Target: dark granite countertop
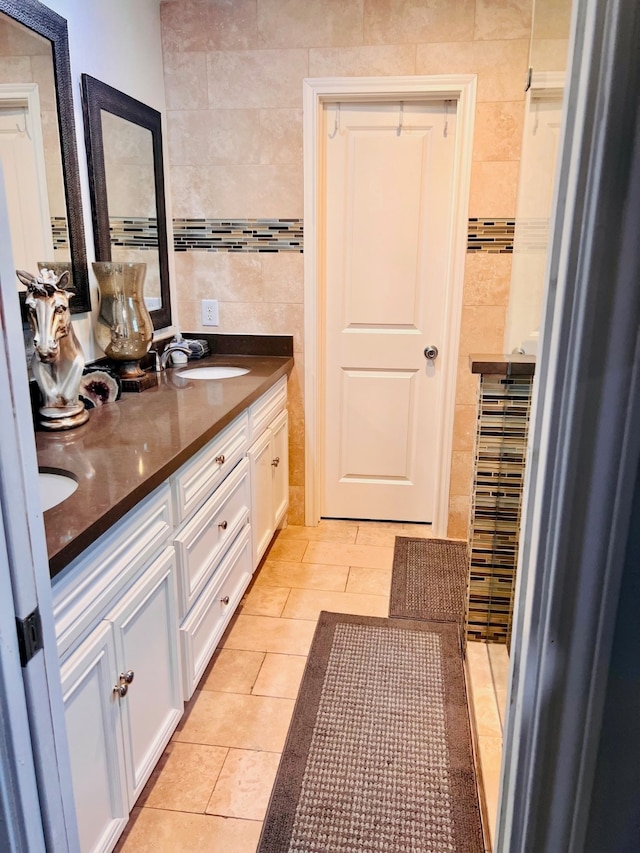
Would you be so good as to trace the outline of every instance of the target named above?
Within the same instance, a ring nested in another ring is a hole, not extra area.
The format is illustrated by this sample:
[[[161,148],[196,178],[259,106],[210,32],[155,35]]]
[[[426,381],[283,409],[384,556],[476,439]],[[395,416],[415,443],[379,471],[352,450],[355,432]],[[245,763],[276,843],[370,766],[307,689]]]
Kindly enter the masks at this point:
[[[55,576],[102,534],[157,487],[252,403],[292,369],[293,359],[287,356],[218,354],[196,362],[190,362],[188,367],[221,364],[248,367],[250,372],[239,377],[216,381],[188,380],[177,376],[178,368],[159,373],[159,385],[140,393],[127,393],[117,402],[94,409],[87,423],[75,429],[58,433],[36,432],[36,441],[39,466],[71,472],[79,480],[79,487],[73,495],[44,514],[51,578]]]
[[[534,355],[519,354],[499,355],[493,354],[473,354],[469,356],[470,371],[475,374],[484,374],[510,376],[534,376],[536,359]]]

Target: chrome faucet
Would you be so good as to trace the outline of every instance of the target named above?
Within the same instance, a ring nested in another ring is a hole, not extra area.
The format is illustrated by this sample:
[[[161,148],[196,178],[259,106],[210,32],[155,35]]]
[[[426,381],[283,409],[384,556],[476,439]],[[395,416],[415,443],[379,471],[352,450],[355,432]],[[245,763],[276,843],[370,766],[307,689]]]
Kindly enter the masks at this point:
[[[167,364],[173,353],[177,351],[184,353],[188,356],[191,354],[191,350],[185,341],[180,341],[172,340],[164,349],[160,357],[160,368],[163,370],[167,368]]]

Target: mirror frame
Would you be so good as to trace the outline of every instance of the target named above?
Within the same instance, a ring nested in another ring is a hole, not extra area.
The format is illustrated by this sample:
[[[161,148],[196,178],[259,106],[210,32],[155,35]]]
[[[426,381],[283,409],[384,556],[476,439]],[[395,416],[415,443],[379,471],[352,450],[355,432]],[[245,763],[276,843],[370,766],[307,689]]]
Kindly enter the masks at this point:
[[[110,86],[86,74],[81,74],[84,117],[96,261],[111,261],[111,243],[104,154],[104,145],[101,114],[103,110],[149,130],[152,134],[154,181],[155,185],[158,240],[161,308],[150,311],[155,330],[171,326],[167,227],[165,201],[161,122],[161,114],[154,109]]]
[[[84,229],[72,91],[72,83],[67,24],[66,20],[37,0],[0,0],[0,11],[47,40],[51,43],[57,103],[57,111],[67,218],[67,226],[71,259],[70,263],[74,293],[70,302],[70,309],[73,314],[91,312],[91,302]]]

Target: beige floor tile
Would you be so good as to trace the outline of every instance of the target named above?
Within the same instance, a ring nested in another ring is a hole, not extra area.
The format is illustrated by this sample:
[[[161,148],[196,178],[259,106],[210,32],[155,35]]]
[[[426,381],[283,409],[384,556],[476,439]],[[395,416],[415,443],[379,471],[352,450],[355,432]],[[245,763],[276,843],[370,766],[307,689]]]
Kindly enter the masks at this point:
[[[388,596],[310,590],[300,590],[292,589],[283,613],[284,618],[316,620],[322,610],[333,612],[367,616],[379,616],[384,617],[388,615]]]
[[[349,543],[355,543],[358,530],[358,524],[332,521],[321,521],[317,527],[310,527],[290,525],[278,533],[279,539],[297,539],[311,541],[335,541]]]
[[[281,654],[304,655],[308,653],[316,626],[315,621],[255,616],[249,616],[239,615],[224,642],[224,648],[269,652]]]
[[[502,728],[495,691],[493,688],[479,687],[472,685],[470,700],[471,701],[475,722],[476,730],[479,737],[488,736],[502,737]]]
[[[389,529],[360,525],[356,539],[356,545],[368,545],[387,546],[394,547],[396,535],[403,535],[401,530]]]
[[[258,585],[254,585],[242,601],[238,612],[248,615],[258,615],[279,617],[281,614],[289,594],[289,589],[275,586]]]
[[[268,560],[260,568],[254,587],[270,586],[309,589],[344,591],[346,586],[349,571],[348,567],[340,565],[336,566],[319,564]]]
[[[489,661],[488,650],[488,644],[482,642],[472,641],[468,641],[466,645],[466,661],[469,674],[472,684],[481,687],[493,687],[493,678]]]
[[[499,713],[503,729],[504,730],[509,681],[510,661],[506,645],[498,644],[489,644],[488,648],[489,652],[489,659],[493,677]]]
[[[255,853],[262,826],[260,821],[229,819],[211,815],[200,815],[148,808],[135,808],[125,834],[119,842],[115,850],[127,853],[219,853]]]
[[[294,706],[292,699],[203,691],[195,694],[196,700],[182,719],[172,738],[180,742],[196,743],[247,749],[281,752],[283,747]]]
[[[252,820],[263,820],[265,815],[281,755],[277,753],[230,749],[206,809],[207,813],[236,818]]]
[[[434,538],[433,526],[427,524],[411,523],[405,522],[402,526],[402,533],[398,535],[408,536],[416,538]]]
[[[198,690],[205,690],[234,693],[250,693],[264,660],[264,653],[257,651],[249,651],[223,648],[216,651],[198,686]]]
[[[264,662],[252,691],[254,695],[273,696],[294,699],[296,698],[306,663],[307,657],[301,656],[267,654]]]
[[[495,840],[495,832],[498,804],[502,748],[502,739],[498,737],[479,737],[478,742],[478,748],[483,788],[489,825],[489,830],[492,846]]]
[[[391,581],[392,573],[391,569],[376,569],[357,567],[352,567],[349,571],[346,592],[352,593],[381,595],[389,597],[390,593]]]
[[[297,562],[301,561],[307,546],[307,540],[303,540],[283,538],[277,537],[273,542],[266,555],[267,560],[283,560]]]
[[[171,810],[204,813],[228,752],[228,748],[198,744],[171,742],[155,768],[148,782],[138,800],[136,805]]]
[[[388,568],[392,566],[393,552],[393,547],[389,546],[363,545],[352,545],[336,543],[318,542],[309,542],[303,557],[305,563],[320,563],[333,565],[354,566],[377,568]]]

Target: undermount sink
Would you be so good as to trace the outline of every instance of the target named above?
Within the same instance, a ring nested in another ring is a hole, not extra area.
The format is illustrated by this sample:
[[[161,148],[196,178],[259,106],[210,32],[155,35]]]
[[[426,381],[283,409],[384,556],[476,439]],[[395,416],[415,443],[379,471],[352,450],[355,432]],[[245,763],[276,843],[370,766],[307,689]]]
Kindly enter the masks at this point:
[[[177,371],[177,375],[189,379],[219,379],[234,378],[246,374],[250,371],[244,368],[218,365],[219,366],[209,366],[189,368]]]
[[[74,476],[68,472],[57,470],[47,470],[41,469],[39,472],[39,488],[42,511],[47,511],[65,500],[73,494],[78,489],[78,483]]]

